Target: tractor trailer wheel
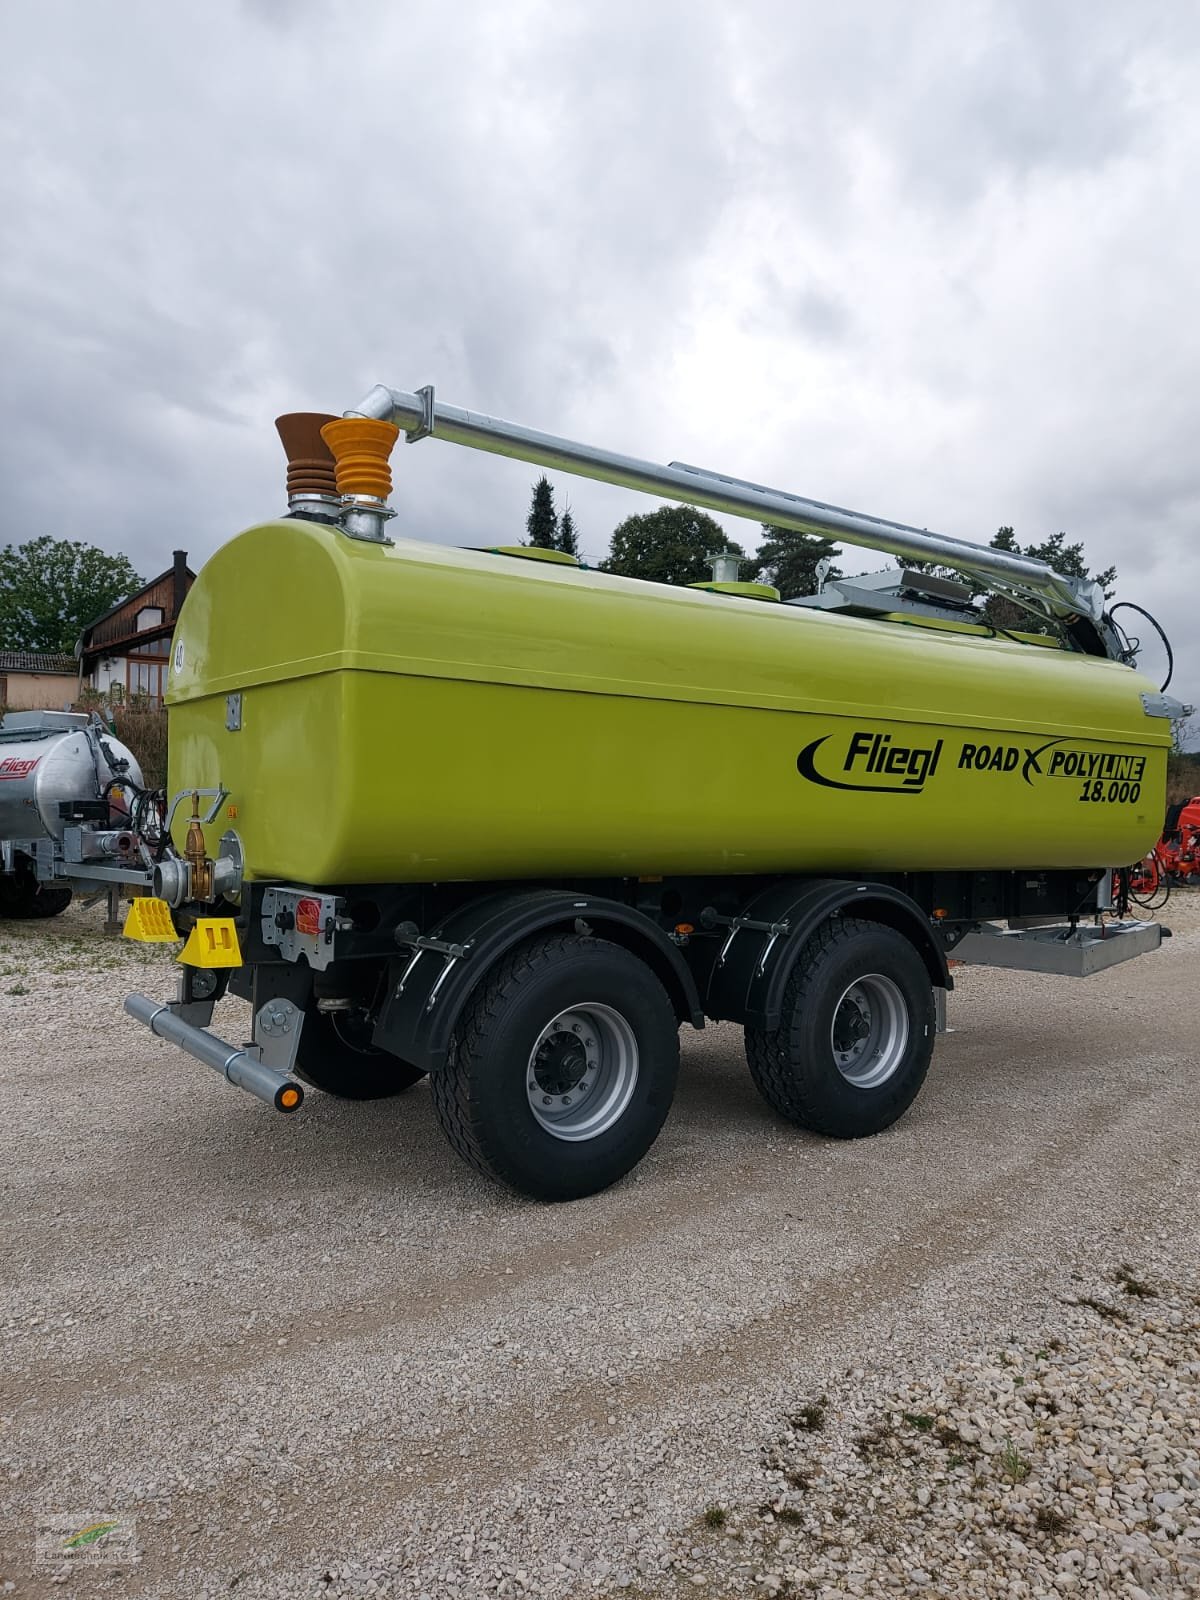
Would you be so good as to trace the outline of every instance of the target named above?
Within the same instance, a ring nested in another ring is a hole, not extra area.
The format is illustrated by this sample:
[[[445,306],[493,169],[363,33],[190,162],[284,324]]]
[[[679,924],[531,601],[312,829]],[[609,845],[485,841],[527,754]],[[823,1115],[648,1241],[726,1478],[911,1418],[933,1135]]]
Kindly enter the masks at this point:
[[[71,889],[61,884],[41,883],[30,873],[18,873],[11,876],[0,876],[0,917],[15,919],[45,919],[59,915],[69,906],[73,898]]]
[[[529,940],[508,955],[484,978],[457,1023],[446,1064],[430,1076],[436,1116],[453,1148],[478,1170],[535,1199],[569,1201],[604,1190],[631,1170],[650,1148],[663,1125],[673,1097],[679,1060],[678,1020],[664,987],[647,965],[624,948],[603,940],[574,935],[548,935]]]
[[[745,1029],[746,1054],[754,1083],[768,1104],[788,1121],[813,1132],[844,1140],[872,1135],[894,1123],[912,1103],[925,1079],[937,1029],[931,982],[923,959],[908,939],[890,927],[864,920],[834,917],[820,927],[801,952],[784,994],[782,1024],[775,1030]]]
[[[322,1012],[313,1005],[306,1013],[295,1064],[296,1075],[304,1082],[338,1098],[363,1101],[394,1097],[415,1085],[425,1075],[420,1069],[371,1044],[373,1021],[364,1009]]]

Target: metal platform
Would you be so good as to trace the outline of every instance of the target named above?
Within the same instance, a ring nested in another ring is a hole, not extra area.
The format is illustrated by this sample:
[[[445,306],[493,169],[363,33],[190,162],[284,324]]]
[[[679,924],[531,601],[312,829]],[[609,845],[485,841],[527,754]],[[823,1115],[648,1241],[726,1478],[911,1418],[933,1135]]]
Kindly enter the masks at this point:
[[[1085,926],[1058,925],[1007,930],[990,923],[965,936],[953,949],[953,959],[966,963],[1083,978],[1158,948],[1171,931],[1154,922],[1127,921]]]

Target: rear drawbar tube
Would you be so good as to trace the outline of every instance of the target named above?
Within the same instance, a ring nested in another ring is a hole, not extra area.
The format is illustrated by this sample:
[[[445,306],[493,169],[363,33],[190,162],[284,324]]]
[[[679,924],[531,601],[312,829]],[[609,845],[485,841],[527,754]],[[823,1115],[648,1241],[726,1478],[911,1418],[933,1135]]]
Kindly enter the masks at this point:
[[[135,993],[124,998],[124,1009],[131,1016],[148,1027],[152,1033],[172,1043],[221,1074],[232,1084],[252,1094],[286,1114],[298,1109],[303,1100],[303,1091],[300,1085],[285,1075],[265,1065],[245,1048],[235,1046],[202,1029],[185,1022],[174,1014],[166,1003]]]

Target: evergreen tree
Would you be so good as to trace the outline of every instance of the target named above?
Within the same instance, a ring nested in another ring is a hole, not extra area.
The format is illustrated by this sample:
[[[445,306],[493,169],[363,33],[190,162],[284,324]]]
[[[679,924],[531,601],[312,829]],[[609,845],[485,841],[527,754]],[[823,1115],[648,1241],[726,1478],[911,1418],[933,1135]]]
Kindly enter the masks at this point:
[[[990,543],[994,548],[1044,561],[1064,575],[1080,577],[1091,577],[1100,584],[1107,598],[1111,598],[1117,573],[1116,567],[1112,566],[1099,573],[1091,573],[1085,561],[1082,541],[1067,545],[1065,532],[1059,532],[1040,544],[1028,545],[1024,549],[1016,542],[1013,527],[1006,526],[998,529]]]
[[[572,513],[568,503],[562,515],[559,526],[556,548],[560,551],[577,558],[579,554],[576,531]]]
[[[1092,577],[1102,586],[1106,599],[1111,597],[1117,574],[1115,565],[1093,575],[1087,565],[1081,540],[1068,545],[1065,532],[1060,531],[1043,542],[1022,547],[1016,539],[1013,526],[1000,526],[989,543],[992,548],[1018,556],[1024,555],[1045,562],[1065,576]],[[986,596],[982,612],[993,626],[1004,630],[1056,634],[1057,630],[1034,613],[1001,595],[990,593],[985,583],[953,568],[936,563],[897,557],[895,562],[898,567],[923,571],[968,585],[974,599]]]
[[[711,570],[706,558],[709,553],[725,552],[744,557],[741,546],[732,541],[717,522],[703,511],[687,505],[677,505],[626,518],[613,532],[609,558],[599,566],[602,571],[676,585],[704,582],[711,579]]]
[[[790,530],[763,523],[763,529],[766,536],[754,559],[754,566],[748,575],[751,580],[774,585],[784,600],[816,593],[818,585],[816,567],[822,559],[835,560],[842,552],[831,539]],[[840,570],[835,567],[830,569],[829,577],[841,576]]]
[[[554,506],[552,485],[544,474],[537,482],[533,491],[530,511],[526,523],[528,538],[527,543],[535,548],[552,549],[557,548],[558,528],[558,519]]]
[[[1117,574],[1115,565],[1093,575],[1086,564],[1082,541],[1067,544],[1065,532],[1060,531],[1041,543],[1022,547],[1016,540],[1012,526],[1001,526],[990,542],[992,547],[1016,555],[1022,555],[1046,562],[1062,575],[1084,578],[1090,577],[1099,583],[1107,599],[1111,597]],[[1053,634],[1056,630],[1022,607],[1002,596],[990,595],[983,607],[989,621],[999,628]],[[974,593],[985,592],[974,585]]]

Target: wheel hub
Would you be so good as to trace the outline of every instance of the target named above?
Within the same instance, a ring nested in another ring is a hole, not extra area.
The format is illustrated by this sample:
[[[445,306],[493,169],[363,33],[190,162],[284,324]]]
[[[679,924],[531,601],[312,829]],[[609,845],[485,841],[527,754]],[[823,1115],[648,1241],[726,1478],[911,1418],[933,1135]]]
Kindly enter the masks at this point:
[[[588,1002],[560,1012],[541,1030],[530,1053],[526,1073],[526,1096],[535,1122],[554,1137],[573,1142],[597,1137],[618,1121],[628,1107],[638,1076],[638,1044],[632,1028],[621,1012],[598,1002]]]
[[[903,994],[893,979],[882,974],[868,974],[857,980],[845,990],[835,1009],[831,1029],[831,1047],[837,1069],[850,1084],[861,1089],[876,1089],[894,1075],[904,1058],[909,1036],[909,1017]]]
[[[870,1035],[871,1023],[869,1003],[864,996],[852,991],[843,1001],[835,1018],[834,1027],[834,1047],[839,1056],[851,1057],[860,1043]]]
[[[581,1089],[584,1093],[591,1084],[583,1082],[589,1075],[589,1066],[595,1066],[595,1053],[590,1064],[586,1048],[580,1036],[573,1033],[556,1032],[542,1042],[535,1056],[532,1069],[537,1088],[550,1097],[559,1098]],[[594,1053],[595,1040],[588,1040],[592,1046]]]

